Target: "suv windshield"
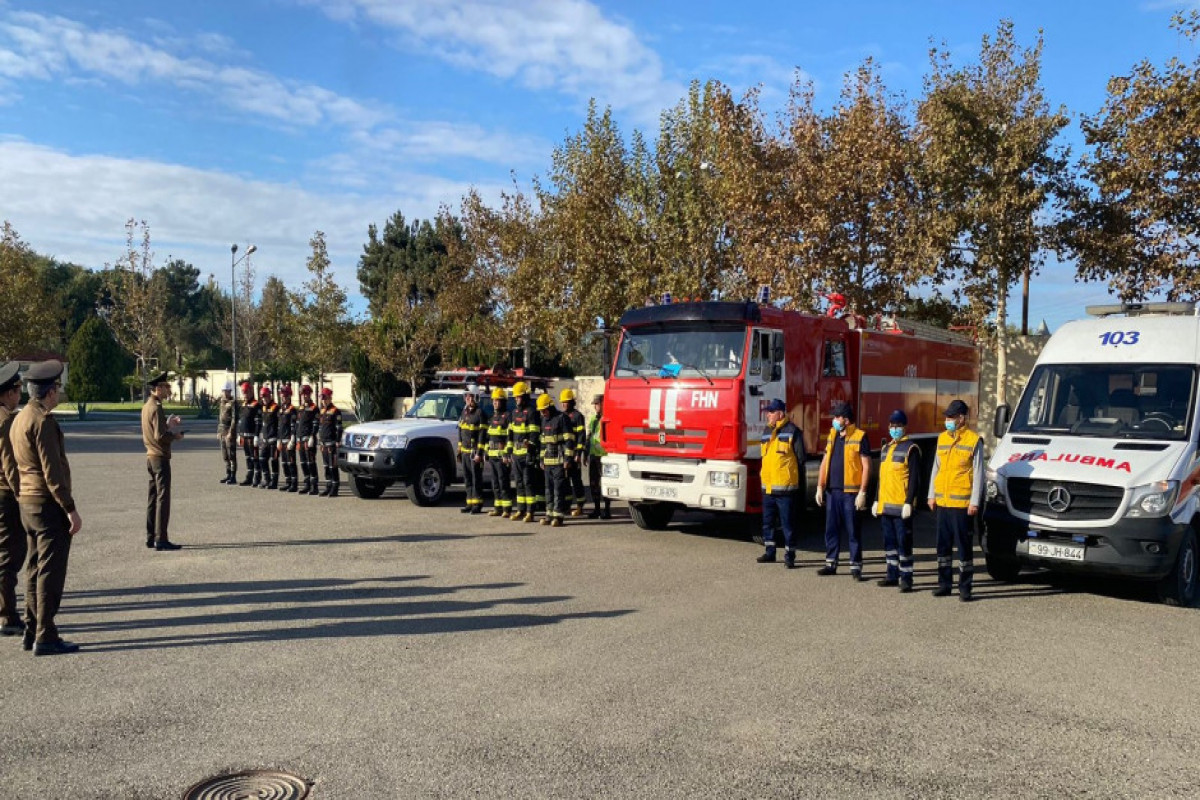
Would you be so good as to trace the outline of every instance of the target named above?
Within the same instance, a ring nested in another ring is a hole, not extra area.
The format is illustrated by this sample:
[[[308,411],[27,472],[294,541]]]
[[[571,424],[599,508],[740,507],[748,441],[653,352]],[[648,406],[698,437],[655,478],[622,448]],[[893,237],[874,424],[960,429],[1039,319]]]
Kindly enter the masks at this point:
[[[668,327],[650,327],[627,330],[622,338],[614,373],[618,377],[736,377],[741,373],[748,329],[741,325],[717,326],[709,324],[679,325]]]
[[[1010,430],[1015,433],[1049,433],[1083,436],[1183,440],[1188,437],[1195,389],[1195,367],[1188,365],[1161,364],[1132,367],[1128,365],[1047,365],[1036,366],[1014,415]]]
[[[458,420],[462,413],[465,406],[464,394],[429,392],[418,398],[413,406],[403,415],[408,418],[447,420]],[[478,400],[486,418],[491,416],[492,406],[490,397],[483,396]]]

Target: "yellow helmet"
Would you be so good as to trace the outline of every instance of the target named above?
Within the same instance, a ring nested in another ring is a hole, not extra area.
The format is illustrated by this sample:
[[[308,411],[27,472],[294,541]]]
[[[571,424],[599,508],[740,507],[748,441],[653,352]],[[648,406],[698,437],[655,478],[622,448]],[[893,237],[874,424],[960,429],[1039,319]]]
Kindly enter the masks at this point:
[[[530,388],[526,382],[521,381],[514,384],[512,388],[512,394],[514,398],[527,395],[530,393]]]
[[[562,402],[574,401],[576,399],[575,390],[568,388],[561,390],[559,401]]]
[[[501,388],[494,388],[491,393],[491,397],[493,401],[505,399],[506,395],[504,390]]]
[[[542,394],[538,396],[536,403],[538,410],[543,410],[552,406],[553,402],[551,396],[548,394]]]

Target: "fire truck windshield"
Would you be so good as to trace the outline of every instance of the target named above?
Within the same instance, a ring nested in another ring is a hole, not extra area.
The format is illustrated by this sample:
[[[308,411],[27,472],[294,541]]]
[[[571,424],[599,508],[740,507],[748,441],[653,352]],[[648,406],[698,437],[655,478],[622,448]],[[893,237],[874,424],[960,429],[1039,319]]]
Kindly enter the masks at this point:
[[[746,343],[747,329],[741,326],[714,326],[711,322],[701,325],[690,323],[670,326],[650,326],[626,330],[622,338],[615,366],[614,377],[662,377],[666,378],[683,377],[736,377],[741,373]]]

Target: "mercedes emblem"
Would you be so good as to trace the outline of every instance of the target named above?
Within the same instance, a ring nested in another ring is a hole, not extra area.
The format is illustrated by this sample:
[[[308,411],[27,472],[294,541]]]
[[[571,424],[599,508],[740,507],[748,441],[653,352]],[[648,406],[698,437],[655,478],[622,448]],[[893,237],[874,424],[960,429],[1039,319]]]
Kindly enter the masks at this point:
[[[1051,510],[1057,513],[1063,513],[1068,510],[1072,499],[1071,495],[1068,490],[1061,486],[1054,486],[1047,495],[1047,504]]]

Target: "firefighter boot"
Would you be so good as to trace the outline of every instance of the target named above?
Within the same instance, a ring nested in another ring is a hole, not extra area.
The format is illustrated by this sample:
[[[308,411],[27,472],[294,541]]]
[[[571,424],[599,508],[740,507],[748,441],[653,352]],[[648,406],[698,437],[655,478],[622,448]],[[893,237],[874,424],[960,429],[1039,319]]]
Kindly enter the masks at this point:
[[[596,519],[600,518],[601,514],[600,506],[600,502],[598,499],[594,501],[594,510],[586,516],[590,519]]]
[[[550,527],[564,527],[564,521],[562,517],[555,517],[550,523]]]
[[[531,509],[524,515],[523,520],[526,523],[532,523],[536,521],[534,512]]]
[[[338,497],[340,484],[340,481],[335,479],[331,485],[331,489],[328,495],[330,497]]]
[[[503,516],[504,512],[498,507],[493,507],[491,511],[488,512],[488,516],[495,517]]]
[[[289,481],[288,488],[289,493],[298,493],[298,476],[296,475],[296,471],[293,467],[293,472],[292,476]]]
[[[307,468],[305,465],[303,479],[303,488],[299,489],[299,494],[306,495],[310,493],[310,479]]]
[[[604,508],[601,514],[601,518],[606,520],[612,518],[611,509],[611,500],[606,498],[603,502],[604,502]]]
[[[240,486],[250,486],[252,483],[254,471],[252,464],[247,464],[247,472],[245,476],[244,480],[239,483]]]

